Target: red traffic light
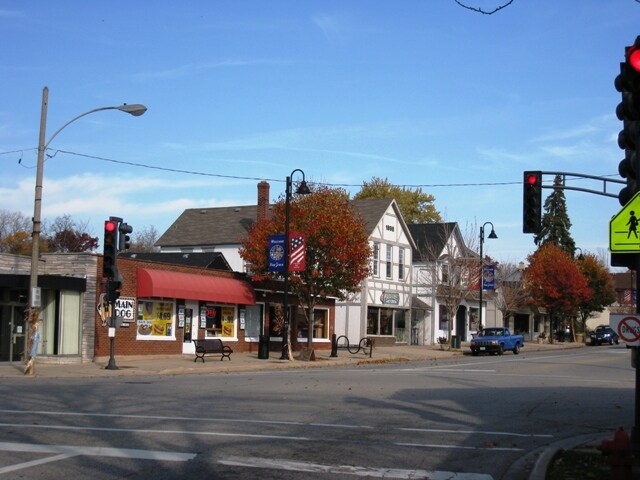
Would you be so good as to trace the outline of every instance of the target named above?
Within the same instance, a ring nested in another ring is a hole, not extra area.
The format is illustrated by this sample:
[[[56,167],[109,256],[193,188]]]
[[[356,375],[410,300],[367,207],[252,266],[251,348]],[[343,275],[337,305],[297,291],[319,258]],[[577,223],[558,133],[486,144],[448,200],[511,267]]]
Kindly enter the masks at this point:
[[[640,47],[634,46],[628,48],[627,55],[627,62],[636,72],[640,72]]]
[[[530,185],[534,186],[537,185],[539,180],[539,176],[536,174],[531,173],[526,175],[526,182]]]
[[[109,221],[105,221],[105,223],[104,228],[105,232],[114,232],[117,230],[117,226],[116,222],[108,220]]]

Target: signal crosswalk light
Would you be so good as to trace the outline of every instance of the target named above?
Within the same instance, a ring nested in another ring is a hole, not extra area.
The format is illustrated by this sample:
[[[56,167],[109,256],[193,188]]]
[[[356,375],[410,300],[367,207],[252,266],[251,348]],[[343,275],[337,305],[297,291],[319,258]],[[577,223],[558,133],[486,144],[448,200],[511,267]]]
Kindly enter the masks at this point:
[[[542,172],[538,171],[525,171],[523,182],[523,233],[532,233],[537,234],[541,227],[542,197],[541,193],[542,185]]]

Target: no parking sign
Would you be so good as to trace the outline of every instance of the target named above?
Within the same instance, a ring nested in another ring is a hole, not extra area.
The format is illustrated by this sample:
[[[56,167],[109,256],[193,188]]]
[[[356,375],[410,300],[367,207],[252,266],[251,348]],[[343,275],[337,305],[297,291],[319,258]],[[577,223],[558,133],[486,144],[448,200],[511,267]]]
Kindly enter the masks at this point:
[[[610,317],[610,325],[612,329],[614,329],[622,341],[626,342],[628,346],[640,346],[640,315],[634,314],[612,314]]]

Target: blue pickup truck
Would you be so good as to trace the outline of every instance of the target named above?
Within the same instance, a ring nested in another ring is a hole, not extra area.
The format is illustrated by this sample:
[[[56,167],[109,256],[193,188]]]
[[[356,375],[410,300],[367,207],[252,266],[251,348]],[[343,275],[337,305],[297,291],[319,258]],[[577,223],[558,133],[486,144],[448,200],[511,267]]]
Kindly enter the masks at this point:
[[[524,345],[524,339],[522,335],[512,335],[509,329],[504,327],[491,327],[482,329],[479,335],[472,339],[470,345],[472,355],[477,355],[481,352],[487,352],[494,354],[502,355],[507,350],[511,350],[514,354],[518,354],[520,350]]]

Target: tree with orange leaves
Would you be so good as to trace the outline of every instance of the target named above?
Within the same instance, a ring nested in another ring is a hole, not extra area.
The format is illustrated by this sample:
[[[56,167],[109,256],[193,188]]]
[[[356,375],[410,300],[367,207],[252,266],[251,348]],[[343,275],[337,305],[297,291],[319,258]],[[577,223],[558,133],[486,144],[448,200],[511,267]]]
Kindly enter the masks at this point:
[[[592,292],[582,271],[570,254],[553,243],[546,243],[528,257],[529,265],[525,272],[525,284],[530,296],[531,304],[546,308],[550,315],[552,323],[552,330],[556,331],[557,321],[561,319],[572,322],[579,310],[580,306],[591,298]],[[550,338],[553,339],[553,331]]]
[[[368,276],[371,251],[363,220],[352,210],[348,195],[343,189],[337,189],[318,185],[310,195],[293,196],[290,203],[290,232],[305,234],[306,254],[306,265],[304,270],[299,272],[290,272],[290,292],[297,296],[301,306],[305,307],[308,329],[308,347],[312,349],[314,320],[313,310],[317,301],[330,297],[345,298],[347,294],[359,292],[362,281]],[[281,198],[273,207],[272,217],[255,223],[242,243],[240,254],[245,261],[250,264],[254,280],[283,278],[281,274],[268,271],[268,255],[269,239],[271,235],[284,233],[285,227],[285,199]]]

